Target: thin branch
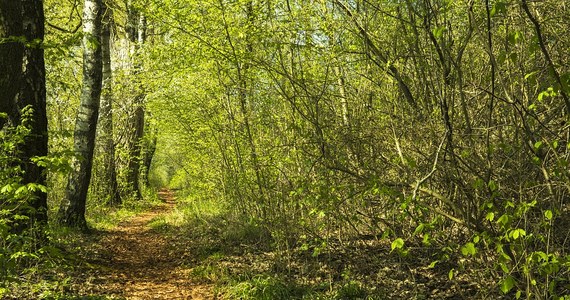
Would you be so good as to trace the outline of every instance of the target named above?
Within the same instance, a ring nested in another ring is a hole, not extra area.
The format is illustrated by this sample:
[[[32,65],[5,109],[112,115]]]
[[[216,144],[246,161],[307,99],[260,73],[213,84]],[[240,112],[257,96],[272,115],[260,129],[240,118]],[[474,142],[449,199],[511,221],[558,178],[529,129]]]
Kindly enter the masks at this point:
[[[82,24],[82,20],[80,20],[80,21],[76,27],[72,30],[65,29],[56,25],[53,24],[49,22],[46,22],[48,26],[54,29],[58,30],[62,32],[73,34],[75,33],[81,28]]]
[[[351,10],[344,4],[339,0],[335,0],[335,2],[346,14],[352,21],[357,28],[364,41],[374,55],[379,58],[380,62],[384,65],[374,62],[380,67],[386,69],[387,73],[395,79],[398,83],[400,89],[404,95],[409,104],[413,106],[413,107],[417,107],[417,104],[409,88],[403,79],[397,68],[392,65],[372,40],[370,36],[364,27],[360,24]]]
[[[412,196],[412,201],[416,199],[418,190],[420,190],[420,186],[428,179],[432,176],[437,169],[438,159],[439,161],[439,155],[440,153],[447,136],[447,131],[446,133],[441,141],[435,154],[435,158],[432,167],[431,171],[425,176],[419,180],[417,182],[414,188]]]
[[[540,48],[549,67],[556,81],[560,86],[560,92],[564,100],[566,107],[566,112],[570,117],[570,99],[566,91],[560,75],[556,68],[546,47],[540,26],[538,21],[530,11],[526,0],[522,0],[522,6],[525,12],[529,19],[533,24],[537,37]]]

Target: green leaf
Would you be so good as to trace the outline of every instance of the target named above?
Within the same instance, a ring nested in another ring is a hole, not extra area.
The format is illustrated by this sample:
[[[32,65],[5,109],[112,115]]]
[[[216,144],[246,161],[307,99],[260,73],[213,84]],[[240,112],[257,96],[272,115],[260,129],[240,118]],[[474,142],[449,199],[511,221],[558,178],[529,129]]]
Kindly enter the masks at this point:
[[[436,260],[432,262],[431,262],[429,266],[427,267],[429,268],[433,268],[435,267],[437,263],[440,263],[438,262],[440,261]]]
[[[541,251],[536,251],[531,254],[531,259],[536,262],[544,262],[548,261],[548,256],[545,252]]]
[[[474,243],[468,242],[470,243],[468,243],[461,247],[461,253],[465,256],[471,255],[472,256],[476,254],[476,249]]]
[[[446,31],[446,27],[444,26],[440,26],[440,27],[433,29],[432,33],[436,38],[440,38],[442,37],[444,32]]]
[[[544,216],[545,216],[547,220],[551,220],[553,216],[553,214],[551,210],[547,210],[544,212]]]
[[[510,221],[510,219],[509,215],[505,214],[503,214],[497,221],[497,223],[505,227],[507,226]]]
[[[396,249],[401,249],[403,248],[405,243],[403,239],[402,238],[398,238],[392,242],[391,245],[391,249],[392,251]]]
[[[505,265],[507,264],[502,262],[498,264],[500,265],[500,267],[504,273],[508,273],[509,271],[509,269],[507,265]],[[507,257],[508,257],[507,255],[503,253],[502,256]],[[510,261],[510,258],[509,259]]]
[[[492,180],[490,180],[488,184],[489,189],[493,192],[497,190],[497,184]]]
[[[415,234],[420,234],[422,233],[424,228],[425,228],[425,224],[421,223],[423,224],[418,225],[415,230],[414,233]]]
[[[450,280],[452,280],[454,276],[454,269],[451,269],[448,274],[449,281]]]
[[[511,231],[511,234],[510,234],[513,239],[516,240],[520,237],[521,238],[525,236],[526,236],[526,231],[522,229],[518,228],[520,229],[515,229]]]
[[[520,40],[522,36],[522,33],[518,31],[514,32],[509,33],[508,38],[509,43],[513,45],[516,45]],[[526,80],[528,75],[529,77],[529,74],[528,73],[526,76],[525,74],[525,78]]]
[[[528,109],[531,110],[536,110],[536,104],[535,103],[531,103],[533,104],[529,105]]]
[[[491,222],[494,220],[495,216],[496,215],[492,212],[490,212],[486,215],[485,219]]]
[[[15,193],[17,195],[19,195],[26,192],[27,191],[27,187],[26,186],[22,186],[18,188]]]
[[[431,244],[430,239],[430,235],[427,233],[426,232],[423,236],[422,244],[423,243],[425,245],[429,245]]]
[[[501,291],[505,294],[506,294],[514,287],[516,282],[515,281],[514,277],[509,275],[508,277],[501,281]]]
[[[535,75],[539,72],[538,71],[534,71],[530,73],[529,73],[524,76],[525,81],[526,80]]]
[[[493,6],[493,7],[490,12],[490,16],[492,17],[496,15],[497,14],[506,12],[506,3],[501,1],[497,1]]]

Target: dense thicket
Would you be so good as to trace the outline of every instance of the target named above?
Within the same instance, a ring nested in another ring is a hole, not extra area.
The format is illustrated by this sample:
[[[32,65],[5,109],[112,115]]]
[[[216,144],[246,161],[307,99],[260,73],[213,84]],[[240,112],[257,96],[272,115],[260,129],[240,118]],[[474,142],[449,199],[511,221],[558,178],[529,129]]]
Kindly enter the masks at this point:
[[[562,292],[567,274],[568,205],[568,95],[570,72],[568,61],[568,5],[556,1],[266,1],[156,1],[145,8],[160,42],[147,49],[146,77],[153,92],[148,95],[155,116],[165,124],[177,124],[161,127],[159,154],[161,161],[179,164],[173,171],[155,163],[156,171],[175,172],[170,184],[186,188],[199,197],[216,197],[230,204],[237,214],[242,214],[266,226],[280,249],[306,244],[316,248],[367,236],[389,237],[395,248],[421,244],[484,258],[470,263],[489,266],[487,276],[498,279],[506,292],[516,286],[530,295]]]
[[[266,231],[276,250],[310,249],[315,256],[329,248],[346,249],[357,241],[387,238],[396,254],[409,256],[422,249],[431,253],[432,265],[450,263],[449,277],[470,270],[482,270],[472,277],[481,286],[496,283],[478,296],[491,297],[500,290],[509,296],[547,298],[568,294],[570,219],[569,127],[570,103],[570,8],[565,1],[489,0],[285,0],[104,0],[102,36],[80,34],[82,6],[76,1],[46,0],[47,40],[40,44],[43,27],[36,23],[37,33],[26,32],[13,13],[22,9],[13,5],[37,1],[0,2],[0,54],[11,59],[0,61],[0,68],[11,71],[0,77],[0,111],[10,117],[18,95],[33,92],[31,100],[44,92],[36,85],[20,90],[20,80],[35,69],[19,67],[24,55],[46,55],[50,154],[43,164],[49,166],[50,205],[57,207],[64,194],[69,160],[78,163],[72,144],[73,121],[87,85],[104,85],[97,145],[79,143],[85,153],[94,150],[93,171],[87,208],[140,199],[148,184],[181,189],[195,200],[214,200],[236,216]],[[96,51],[101,46],[103,78],[80,83],[82,52]],[[25,143],[16,139],[29,133],[13,132],[3,145]],[[26,36],[25,48],[13,36]],[[0,171],[2,181],[12,177],[12,173]],[[46,141],[43,132],[29,135]],[[89,177],[90,166],[78,173]],[[1,164],[13,166],[19,162],[7,160]],[[2,159],[12,150],[1,148]]]

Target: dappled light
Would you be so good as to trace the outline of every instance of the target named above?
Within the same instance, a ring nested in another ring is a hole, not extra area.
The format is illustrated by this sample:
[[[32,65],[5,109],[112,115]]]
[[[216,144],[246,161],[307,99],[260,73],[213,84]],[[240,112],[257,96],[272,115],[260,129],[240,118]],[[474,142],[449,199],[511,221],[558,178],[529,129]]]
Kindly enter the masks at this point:
[[[0,299],[241,299],[245,300],[328,299],[511,299],[570,300],[570,5],[564,0],[143,0],[0,0]]]

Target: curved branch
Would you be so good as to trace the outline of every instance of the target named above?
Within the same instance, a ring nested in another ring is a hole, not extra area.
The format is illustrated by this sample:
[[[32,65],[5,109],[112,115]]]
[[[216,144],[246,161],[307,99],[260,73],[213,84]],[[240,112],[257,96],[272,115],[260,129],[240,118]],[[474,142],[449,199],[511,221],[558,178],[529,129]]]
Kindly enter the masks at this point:
[[[548,66],[554,77],[556,81],[560,86],[560,92],[564,100],[566,107],[566,112],[570,117],[570,99],[565,89],[560,75],[558,71],[557,71],[545,44],[541,29],[540,24],[530,11],[528,5],[527,0],[522,0],[522,5],[523,9],[531,22],[534,26],[540,48],[548,65]]]
[[[359,32],[364,40],[365,44],[369,47],[371,51],[380,61],[383,65],[376,63],[379,67],[386,69],[386,72],[397,81],[400,89],[404,95],[409,104],[413,106],[413,107],[417,107],[417,104],[408,86],[404,81],[398,69],[388,62],[388,60],[374,43],[366,30],[358,21],[351,10],[339,0],[335,0],[335,2],[346,14],[351,19],[353,23],[357,28]]]

